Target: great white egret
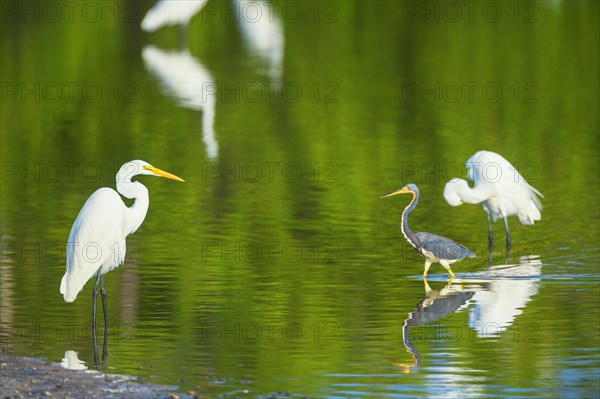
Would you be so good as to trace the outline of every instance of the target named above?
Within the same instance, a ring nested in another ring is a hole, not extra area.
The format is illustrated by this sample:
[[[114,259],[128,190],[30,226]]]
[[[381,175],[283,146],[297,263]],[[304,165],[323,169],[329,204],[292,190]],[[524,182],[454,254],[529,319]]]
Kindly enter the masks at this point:
[[[540,192],[527,183],[523,177],[505,158],[498,154],[490,151],[478,151],[466,163],[469,179],[474,182],[474,188],[470,188],[466,180],[455,178],[446,183],[443,195],[450,206],[458,206],[464,203],[474,204],[481,203],[488,216],[489,242],[490,247],[493,241],[492,220],[496,221],[500,217],[504,219],[506,232],[506,246],[510,249],[511,241],[507,217],[512,216],[517,216],[523,225],[532,225],[536,221],[541,220],[541,214],[542,206],[538,196],[544,197]]]
[[[410,214],[416,207],[420,197],[420,193],[418,187],[413,184],[409,184],[402,188],[379,198],[384,198],[399,194],[411,193],[413,197],[402,213],[401,222],[401,231],[407,241],[422,255],[426,258],[423,276],[425,278],[432,263],[438,262],[454,277],[450,265],[467,257],[472,259],[476,256],[473,252],[452,240],[432,233],[425,232],[413,233],[408,226],[408,219]]]
[[[142,21],[141,25],[142,29],[148,32],[153,32],[164,26],[173,25],[181,25],[182,29],[186,27],[193,16],[202,9],[207,0],[159,0],[148,12]]]
[[[86,283],[92,276],[97,275],[93,293],[92,326],[95,340],[96,316],[96,303],[98,287],[100,282],[105,325],[108,325],[106,301],[106,292],[104,286],[104,275],[124,263],[126,248],[126,237],[136,231],[145,219],[149,204],[149,197],[147,188],[139,182],[130,180],[135,176],[142,175],[160,176],[183,182],[184,180],[174,175],[159,169],[142,160],[133,160],[122,165],[116,176],[117,191],[107,187],[96,190],[87,200],[80,211],[71,229],[67,243],[66,260],[66,272],[61,280],[60,291],[66,302],[73,302]],[[119,194],[135,201],[131,207],[126,206]]]

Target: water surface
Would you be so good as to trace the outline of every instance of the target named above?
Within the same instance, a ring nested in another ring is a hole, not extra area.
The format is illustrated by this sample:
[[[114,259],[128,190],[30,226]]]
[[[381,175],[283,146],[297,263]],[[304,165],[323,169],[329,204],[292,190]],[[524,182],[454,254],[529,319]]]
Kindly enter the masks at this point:
[[[103,11],[91,22],[79,15],[51,20],[40,5],[40,18],[5,8],[2,27],[2,190],[1,336],[3,353],[43,357],[59,362],[75,353],[86,367],[94,367],[90,331],[91,285],[86,286],[75,303],[65,303],[58,291],[64,268],[64,252],[70,227],[85,199],[99,186],[114,187],[114,175],[123,162],[139,158],[187,179],[185,184],[146,177],[140,179],[150,190],[151,206],[143,226],[129,238],[126,265],[106,276],[110,322],[107,369],[215,397],[224,393],[252,397],[283,391],[314,397],[344,398],[419,397],[599,397],[599,243],[598,2],[484,3],[503,12],[497,21],[463,9],[457,21],[443,3],[428,3],[437,14],[422,14],[422,2],[281,2],[266,27],[237,20],[229,2],[215,2],[191,21],[184,46],[175,27],[145,35],[138,24],[153,2],[92,3]],[[444,182],[465,173],[464,162],[480,148],[501,152],[544,197],[541,222],[529,227],[510,219],[514,247],[506,258],[502,221],[495,223],[496,245],[489,263],[485,215],[480,206],[449,207],[441,196]],[[432,265],[428,286],[421,279],[423,260],[401,237],[399,217],[409,197],[377,198],[410,182],[420,185],[422,198],[410,221],[414,230],[446,235],[472,248],[478,257],[455,265],[456,278],[449,284],[443,267]],[[259,40],[265,30],[274,41]]]

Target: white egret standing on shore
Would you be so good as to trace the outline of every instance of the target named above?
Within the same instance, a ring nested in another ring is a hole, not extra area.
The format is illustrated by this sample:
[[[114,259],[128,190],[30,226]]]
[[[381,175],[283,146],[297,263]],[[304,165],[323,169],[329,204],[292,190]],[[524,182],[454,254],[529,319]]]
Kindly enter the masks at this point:
[[[139,182],[130,180],[137,175],[160,176],[183,182],[184,180],[174,175],[156,168],[144,161],[135,160],[126,163],[120,168],[116,176],[117,191],[107,187],[100,188],[91,195],[81,209],[71,229],[67,243],[66,260],[66,272],[61,280],[60,291],[66,302],[73,302],[88,280],[96,274],[96,280],[93,293],[92,327],[95,341],[96,319],[96,303],[98,287],[100,283],[104,315],[105,327],[108,323],[106,300],[106,292],[104,286],[104,275],[122,264],[125,258],[126,244],[126,237],[136,231],[144,221],[149,205],[149,197],[147,188]],[[120,195],[135,201],[131,207],[126,206]]]

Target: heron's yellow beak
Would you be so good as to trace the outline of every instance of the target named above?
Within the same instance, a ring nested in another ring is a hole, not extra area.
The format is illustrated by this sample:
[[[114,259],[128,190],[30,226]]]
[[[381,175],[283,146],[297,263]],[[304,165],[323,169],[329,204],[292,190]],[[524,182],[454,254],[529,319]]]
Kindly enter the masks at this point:
[[[406,193],[410,191],[409,187],[404,186],[403,188],[390,193],[382,196],[379,198],[386,198],[394,195]]]
[[[162,170],[150,165],[147,165],[143,168],[150,171],[156,175],[159,176],[178,181],[182,182],[186,181],[177,176],[168,172]]]

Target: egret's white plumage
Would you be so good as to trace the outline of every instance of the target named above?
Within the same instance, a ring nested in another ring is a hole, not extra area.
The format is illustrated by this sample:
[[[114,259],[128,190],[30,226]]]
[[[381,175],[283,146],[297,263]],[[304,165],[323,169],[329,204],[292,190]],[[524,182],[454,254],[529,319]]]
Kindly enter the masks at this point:
[[[123,263],[126,249],[126,237],[137,230],[145,218],[149,204],[148,191],[145,186],[130,179],[137,175],[145,175],[160,176],[179,181],[184,181],[178,177],[154,167],[144,161],[136,160],[125,163],[116,174],[117,191],[106,187],[98,189],[86,201],[78,215],[71,229],[67,243],[66,262],[66,272],[61,280],[60,291],[66,302],[73,302],[88,280],[95,275],[104,275]],[[127,198],[136,200],[131,207],[127,207],[118,193]]]
[[[207,0],[159,0],[148,12],[142,21],[141,25],[142,29],[148,32],[152,32],[164,26],[173,25],[178,25],[187,26],[191,18],[202,9]]]
[[[449,205],[456,206],[466,203],[472,204],[481,203],[488,216],[488,220],[502,218],[505,220],[507,235],[507,242],[510,242],[508,230],[508,224],[506,218],[510,216],[517,216],[523,225],[532,225],[536,221],[541,220],[541,214],[542,206],[538,196],[544,197],[541,193],[530,185],[514,166],[499,154],[489,151],[478,151],[466,163],[469,179],[474,182],[474,188],[470,188],[466,180],[455,178],[446,183],[443,194]],[[491,220],[490,221],[490,241],[491,239]]]

